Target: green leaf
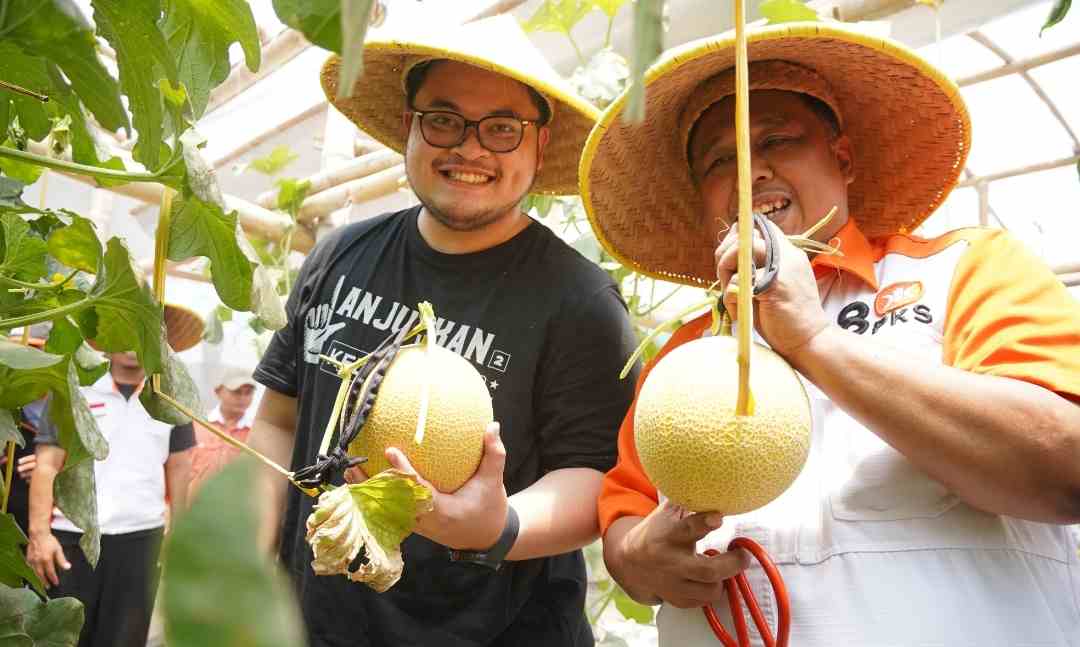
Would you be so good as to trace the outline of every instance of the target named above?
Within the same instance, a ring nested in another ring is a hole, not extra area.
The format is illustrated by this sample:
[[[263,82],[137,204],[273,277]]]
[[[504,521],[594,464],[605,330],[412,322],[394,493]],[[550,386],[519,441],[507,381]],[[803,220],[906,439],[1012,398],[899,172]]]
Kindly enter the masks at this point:
[[[631,61],[631,82],[625,110],[624,119],[631,123],[641,123],[645,118],[645,103],[644,72],[657,58],[663,50],[663,21],[661,0],[636,0],[634,7],[633,46]]]
[[[338,88],[337,95],[338,99],[343,99],[351,97],[357,80],[363,73],[363,49],[369,21],[372,15],[373,0],[341,0],[341,18],[344,35],[342,51],[342,60],[339,70]]]
[[[97,382],[109,369],[109,360],[101,353],[94,350],[83,342],[75,352],[74,359],[80,386],[89,386]]]
[[[234,310],[247,311],[252,308],[252,297],[254,266],[242,249],[239,241],[243,238],[235,211],[226,215],[220,206],[205,202],[192,194],[177,196],[173,203],[167,255],[170,260],[181,261],[202,255],[209,259],[214,286],[221,301]]]
[[[653,621],[654,613],[653,608],[638,603],[629,597],[621,588],[617,588],[613,593],[613,600],[618,611],[626,618],[634,621],[640,624],[649,624]]]
[[[277,283],[271,270],[266,265],[259,265],[254,270],[252,282],[252,312],[258,316],[270,330],[277,330],[283,328],[287,321],[283,303],[280,295],[277,290]]]
[[[93,223],[88,219],[74,215],[72,224],[52,231],[47,240],[48,252],[61,263],[71,268],[80,270],[93,274],[97,273],[102,257],[102,246],[94,229]]]
[[[28,185],[33,184],[39,179],[45,169],[39,166],[18,160],[7,158],[0,158],[0,172],[4,175],[15,179]],[[13,148],[8,141],[3,142],[3,146],[9,148]]]
[[[13,442],[20,448],[25,446],[25,439],[19,430],[11,411],[4,409],[0,409],[0,447],[9,442]],[[0,541],[0,549],[4,546]],[[0,486],[0,491],[2,491],[2,486]]]
[[[216,316],[212,315],[207,318],[207,322],[202,336],[202,340],[210,344],[218,345],[224,340],[224,331],[222,321]]]
[[[14,41],[0,40],[0,77],[8,82],[46,95],[51,97],[51,81],[48,75],[45,59],[25,53]],[[20,125],[31,139],[39,141],[45,138],[50,128],[50,124],[47,104],[31,97],[0,90],[0,97],[10,100],[12,118],[17,118]],[[7,127],[0,131],[0,139],[6,138]]]
[[[247,67],[254,73],[260,66],[261,51],[257,28],[250,8],[245,0],[165,0],[161,29],[176,60],[179,79],[188,90],[195,119],[201,117],[206,109],[211,90],[221,84],[230,72],[229,48],[232,42],[239,42],[243,50]]]
[[[16,179],[0,176],[0,211],[8,209],[20,212],[27,208],[27,205],[22,201],[21,196],[23,190],[27,184]]]
[[[25,346],[0,338],[0,365],[16,370],[29,370],[40,369],[55,366],[64,359],[62,356],[51,354],[29,346]],[[25,403],[21,403],[13,406],[20,406]]]
[[[12,514],[1,514],[0,519],[0,584],[16,588],[22,587],[24,581],[30,584],[41,597],[46,597],[44,586],[40,579],[26,561],[22,547],[28,543],[28,539]],[[10,420],[10,413],[4,410],[1,414],[6,414]]]
[[[168,347],[160,380],[161,389],[172,398],[184,405],[190,410],[200,412],[202,408],[197,387],[183,363]],[[140,401],[148,413],[155,419],[175,426],[191,422],[190,418],[166,402],[154,393],[148,376],[147,382],[140,394]]]
[[[79,327],[67,316],[53,320],[44,348],[46,352],[62,355],[67,355],[75,352],[82,344],[84,339]]]
[[[275,183],[279,190],[277,197],[277,209],[284,211],[295,219],[306,196],[311,187],[310,181],[306,180],[299,181],[291,178],[277,180]]]
[[[275,175],[300,157],[286,145],[279,145],[266,155],[260,158],[256,158],[248,162],[247,167],[265,175]]]
[[[158,83],[160,78],[166,78],[175,86],[177,82],[177,70],[164,37],[157,25],[160,9],[160,0],[91,0],[98,32],[105,37],[116,53],[122,91],[127,97],[138,139],[133,151],[134,158],[152,171],[157,171],[162,164],[160,143],[163,139],[165,115]]]
[[[71,596],[42,602],[31,590],[0,587],[0,642],[6,647],[71,647],[77,644],[84,619],[83,604]]]
[[[537,10],[522,26],[525,32],[541,31],[558,32],[568,34],[579,21],[593,9],[594,3],[590,0],[546,0]]]
[[[768,20],[768,24],[777,24],[800,21],[818,21],[819,17],[815,11],[800,0],[762,0],[758,7],[760,14]]]
[[[342,50],[342,39],[341,0],[273,0],[273,7],[280,21],[302,33],[308,41],[315,45],[340,54]]]
[[[617,13],[621,8],[625,4],[626,0],[592,0],[591,4],[593,7],[602,11],[610,18],[614,18]]]
[[[169,573],[163,580],[162,601],[166,619],[166,638],[170,647],[204,647],[208,645],[242,645],[246,647],[298,647],[304,644],[301,620],[290,585],[263,551],[255,548],[258,525],[256,494],[253,489],[257,474],[249,458],[244,457],[233,462],[198,490],[190,510],[177,519],[164,548],[163,557]]]
[[[1056,0],[1044,24],[1040,30],[1040,38],[1045,30],[1057,24],[1063,20],[1071,7],[1071,0]]]
[[[96,40],[93,29],[73,0],[8,0],[5,22],[0,22],[0,41],[12,42],[22,48],[26,54],[48,60],[58,65],[83,103],[105,129],[111,131],[129,128],[129,121],[121,99],[119,86],[98,58]]]
[[[103,263],[89,294],[97,319],[95,344],[105,352],[118,352],[133,350],[137,353],[141,365],[148,374],[159,372],[161,364],[163,340],[162,308],[156,303],[148,286],[133,266],[131,256],[123,242],[115,237],[108,241]]]

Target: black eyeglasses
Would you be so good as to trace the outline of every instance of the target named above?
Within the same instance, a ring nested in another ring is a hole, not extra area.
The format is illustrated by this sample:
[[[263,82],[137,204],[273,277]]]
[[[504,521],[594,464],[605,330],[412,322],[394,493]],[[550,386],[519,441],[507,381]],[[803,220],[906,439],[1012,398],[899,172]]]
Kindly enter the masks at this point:
[[[539,124],[537,120],[525,120],[510,116],[488,116],[476,121],[465,119],[462,115],[447,111],[413,111],[413,114],[419,117],[422,137],[429,145],[441,148],[453,148],[464,142],[470,125],[475,128],[478,140],[482,147],[493,153],[507,153],[517,149],[523,140],[526,126]]]

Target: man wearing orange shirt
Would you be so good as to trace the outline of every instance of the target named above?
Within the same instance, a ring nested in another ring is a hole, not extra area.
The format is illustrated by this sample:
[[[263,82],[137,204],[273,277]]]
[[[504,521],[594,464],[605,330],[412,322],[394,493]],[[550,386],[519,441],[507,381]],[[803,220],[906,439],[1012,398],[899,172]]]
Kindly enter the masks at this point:
[[[688,515],[674,508],[650,482],[635,451],[633,409],[620,430],[618,465],[606,475],[598,506],[608,570],[634,599],[664,606],[657,617],[661,645],[693,646],[718,644],[699,607],[712,603],[731,631],[722,581],[747,567],[742,550],[705,557],[705,548],[724,550],[733,534],[750,537],[766,548],[779,567],[791,596],[792,645],[1029,645],[1080,646],[1080,562],[1066,525],[1080,520],[1080,308],[1041,261],[1003,231],[970,228],[926,240],[906,234],[927,218],[955,186],[970,144],[970,119],[955,84],[901,45],[821,22],[755,29],[749,36],[750,134],[753,210],[766,216],[778,242],[779,270],[774,283],[755,298],[755,334],[796,368],[807,390],[814,423],[809,461],[788,492],[758,511],[724,518],[722,510]],[[705,288],[719,278],[726,308],[737,319],[735,298],[737,186],[733,38],[720,36],[686,45],[662,59],[647,73],[647,122],[635,127],[619,118],[625,97],[609,107],[587,143],[582,166],[582,192],[593,227],[609,253],[641,273]],[[783,236],[806,232],[835,205],[838,214],[815,236],[843,253],[809,258]],[[760,568],[745,570],[766,618],[774,623],[778,609]],[[709,333],[709,314],[682,326],[660,354]],[[762,268],[766,244],[755,230],[754,262]]]
[[[238,367],[226,367],[214,391],[220,403],[208,415],[207,421],[215,424],[218,430],[241,442],[246,442],[254,419],[255,409],[252,405],[255,389],[252,371]],[[197,423],[195,429],[197,444],[193,451],[190,497],[210,477],[238,455],[241,451]]]

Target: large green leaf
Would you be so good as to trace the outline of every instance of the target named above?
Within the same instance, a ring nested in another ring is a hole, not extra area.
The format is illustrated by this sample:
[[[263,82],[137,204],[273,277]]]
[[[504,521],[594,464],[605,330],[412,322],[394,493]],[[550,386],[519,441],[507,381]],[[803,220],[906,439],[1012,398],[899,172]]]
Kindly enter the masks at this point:
[[[14,41],[0,40],[0,78],[16,85],[51,97],[51,81],[48,75],[45,59],[26,54]],[[0,96],[11,100],[12,118],[17,117],[20,125],[31,139],[41,141],[48,133],[51,125],[46,103],[31,97],[0,90]],[[0,140],[6,138],[6,128],[0,132]]]
[[[28,185],[33,184],[38,180],[44,171],[44,168],[36,165],[6,157],[0,158],[0,174],[13,178]],[[0,145],[6,148],[15,148],[10,139],[0,141]]]
[[[17,446],[22,447],[26,444],[22,433],[18,429],[15,419],[10,410],[0,409],[0,446],[4,446],[8,442],[14,442]],[[0,486],[0,491],[2,491],[2,486]]]
[[[273,0],[273,7],[280,21],[301,32],[310,43],[340,54],[342,50],[342,37],[341,0]]]
[[[117,82],[108,72],[96,55],[96,41],[92,27],[72,0],[7,0],[5,16],[0,17],[0,40],[17,44],[29,55],[44,58],[58,65],[70,81],[79,97],[100,124],[108,130],[113,131],[129,126],[127,114],[123,107]]]
[[[87,386],[94,384],[109,370],[109,362],[103,354],[91,348],[84,342],[76,350],[73,358],[78,375],[80,385]]]
[[[213,283],[220,299],[233,310],[246,311],[251,309],[252,284],[254,265],[241,248],[239,241],[243,236],[239,226],[236,212],[225,213],[220,206],[206,202],[191,194],[186,194],[174,200],[170,221],[169,246],[167,255],[170,260],[181,261],[198,256],[205,256],[210,260]]]
[[[260,65],[261,52],[257,29],[249,5],[243,0],[165,0],[165,15],[161,28],[176,59],[179,79],[187,89],[195,118],[201,117],[207,106],[210,91],[226,79],[230,70],[229,47],[232,42],[240,42],[249,69],[254,72]]]
[[[0,274],[4,274],[28,281],[39,279],[47,274],[45,241],[31,234],[29,225],[20,216],[12,214],[2,214],[0,218],[0,229],[3,233],[2,252],[0,259]]]
[[[64,316],[53,320],[44,348],[46,352],[62,355],[67,355],[75,352],[84,341],[83,335],[77,324],[68,317]]]
[[[102,167],[120,171],[126,170],[122,161],[117,155],[105,159],[99,153],[99,144],[88,122],[81,106],[79,98],[71,87],[64,79],[55,65],[48,65],[48,73],[51,81],[50,92],[52,111],[56,117],[65,116],[70,117],[71,145],[71,155],[73,160],[78,163]],[[97,179],[98,185],[109,186],[122,183],[114,181],[104,181]]]
[[[155,301],[148,286],[133,266],[130,254],[122,241],[114,237],[108,241],[102,267],[89,294],[97,320],[95,342],[104,352],[136,351],[143,369],[149,374],[158,372],[161,366],[162,354],[163,325],[161,308]]]
[[[526,32],[539,31],[558,32],[568,34],[579,21],[593,9],[593,2],[589,0],[545,0],[532,16],[523,23],[522,27]]]
[[[167,346],[163,370],[160,376],[160,386],[164,392],[194,412],[201,412],[202,408],[197,387],[183,363]],[[150,385],[150,378],[147,378],[147,383],[140,393],[140,400],[147,412],[155,419],[175,426],[191,422],[190,418],[156,395]]]
[[[299,155],[286,145],[278,145],[269,153],[262,157],[253,159],[247,163],[247,167],[259,173],[266,175],[275,175],[281,171],[290,164],[298,159]]]
[[[22,201],[21,196],[22,192],[26,185],[22,182],[8,177],[0,177],[0,213],[11,211],[21,213],[27,209],[27,205]]]
[[[763,0],[759,5],[759,13],[768,20],[768,24],[776,24],[799,21],[815,21],[819,20],[817,13],[800,0]]]
[[[17,588],[21,587],[24,581],[30,584],[40,596],[45,597],[46,595],[43,583],[26,561],[22,547],[28,543],[28,539],[11,514],[1,514],[0,519],[0,584]]]
[[[290,647],[304,645],[299,614],[289,585],[264,553],[255,547],[258,522],[255,495],[252,485],[256,480],[255,467],[246,457],[235,461],[201,487],[190,510],[177,519],[163,552],[169,575],[163,580],[162,601],[164,605],[167,641],[170,647],[203,647],[207,645],[242,645],[246,647]]]
[[[94,229],[93,223],[89,220],[75,215],[71,224],[52,231],[47,240],[48,250],[51,255],[64,265],[90,273],[96,273],[103,254],[101,244]]]
[[[96,481],[93,461],[85,460],[73,465],[65,464],[64,469],[59,473],[54,482],[54,502],[72,523],[83,531],[79,544],[90,564],[96,566],[100,553],[100,528],[98,524],[96,490]]]
[[[1040,38],[1045,30],[1057,24],[1063,20],[1070,9],[1071,5],[1071,0],[1055,0],[1050,13],[1040,31]]]
[[[64,359],[62,356],[51,354],[32,347],[22,345],[0,338],[0,365],[17,370],[29,370],[40,369],[55,366]],[[0,383],[0,393],[4,385]],[[22,403],[13,406],[21,406]]]
[[[596,8],[604,12],[609,18],[613,18],[625,3],[627,0],[592,0],[591,5]]]
[[[158,86],[159,79],[166,78],[175,86],[178,80],[176,66],[164,37],[157,24],[160,12],[160,0],[92,0],[95,22],[101,35],[105,37],[116,52],[122,90],[128,98],[134,126],[138,134],[138,141],[133,151],[134,158],[149,169],[156,171],[162,165],[161,144],[164,133],[165,112]]]
[[[372,14],[373,0],[341,0],[341,20],[344,31],[342,50],[342,61],[339,70],[338,88],[337,95],[340,100],[352,96],[356,81],[361,76],[363,68],[363,49],[369,22]]]
[[[5,647],[73,647],[77,644],[84,619],[83,604],[71,596],[42,602],[31,590],[0,587],[0,643]]]

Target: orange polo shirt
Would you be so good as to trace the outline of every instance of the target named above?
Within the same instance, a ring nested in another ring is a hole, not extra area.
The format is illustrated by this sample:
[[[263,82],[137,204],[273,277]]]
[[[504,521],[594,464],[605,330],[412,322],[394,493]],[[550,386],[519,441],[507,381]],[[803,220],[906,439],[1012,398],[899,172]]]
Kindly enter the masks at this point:
[[[1021,380],[1044,387],[1080,403],[1080,306],[1046,265],[1005,231],[977,228],[960,229],[930,240],[899,234],[868,241],[851,219],[837,234],[842,255],[816,257],[812,263],[822,294],[822,303],[834,323],[855,333],[869,335],[905,335],[926,346],[920,350],[940,355],[940,363],[973,372]],[[634,443],[634,409],[632,405],[620,429],[617,464],[605,477],[598,505],[602,534],[621,516],[647,516],[657,506],[658,494],[641,467]],[[700,337],[710,324],[709,313],[682,326],[641,374],[637,388],[641,387],[654,365],[674,348]]]

